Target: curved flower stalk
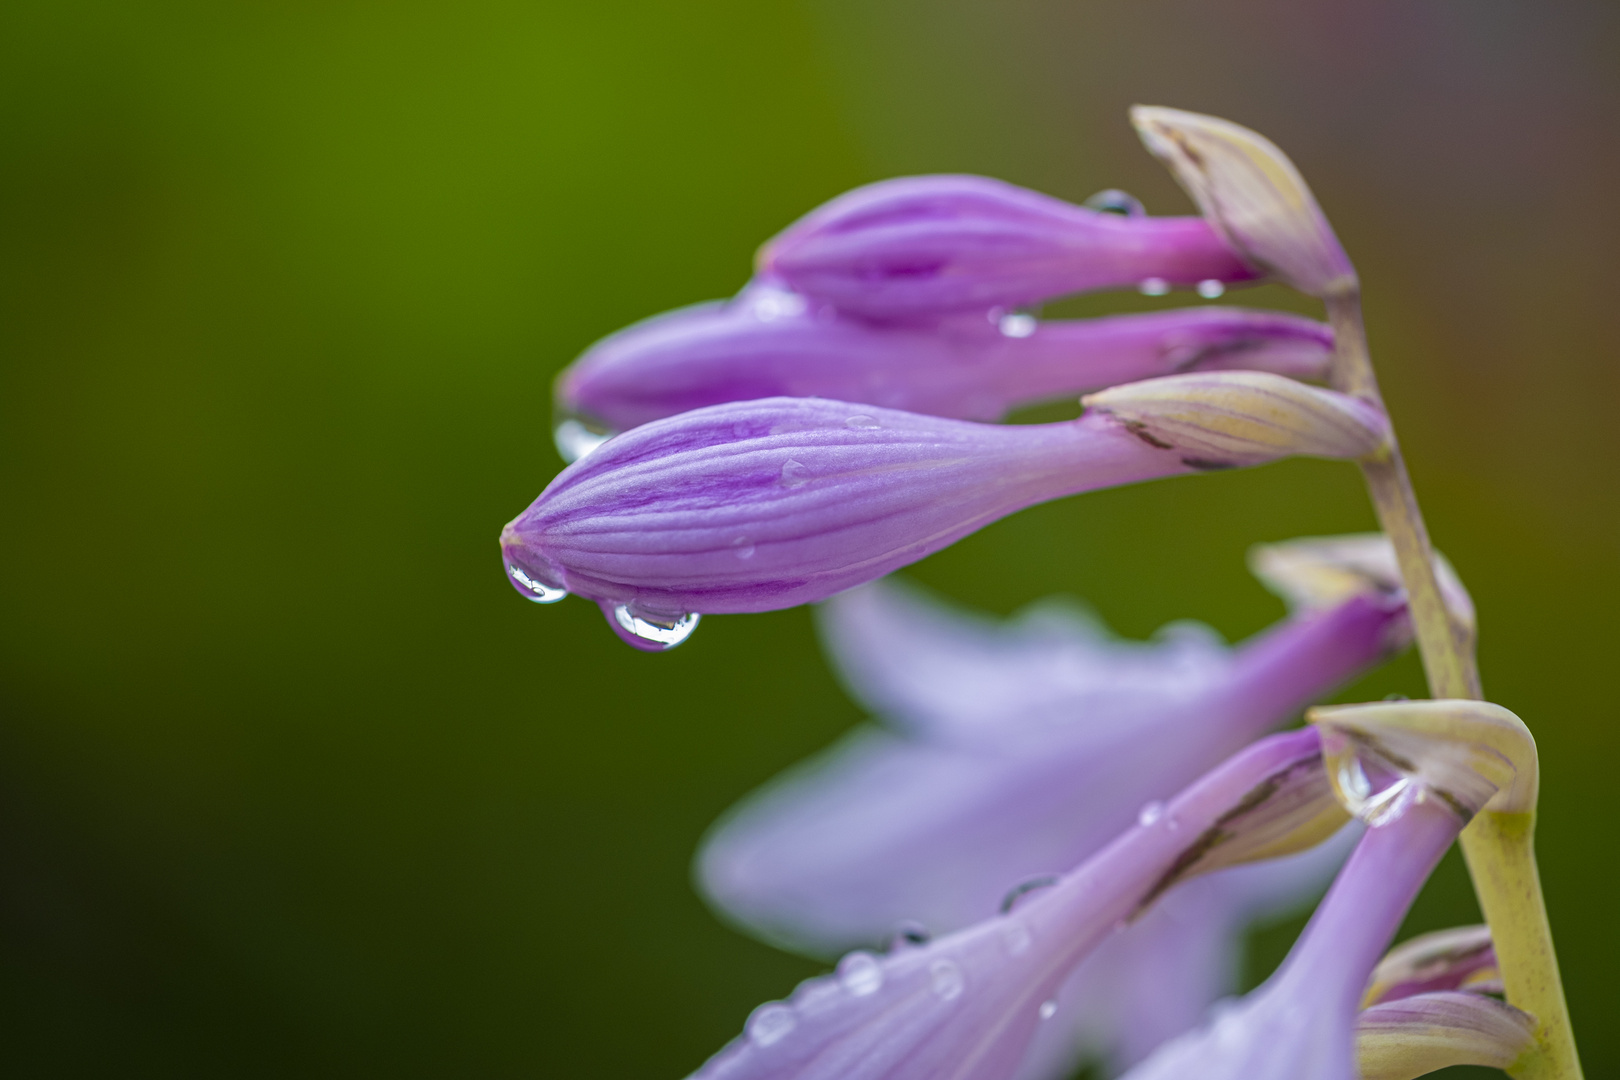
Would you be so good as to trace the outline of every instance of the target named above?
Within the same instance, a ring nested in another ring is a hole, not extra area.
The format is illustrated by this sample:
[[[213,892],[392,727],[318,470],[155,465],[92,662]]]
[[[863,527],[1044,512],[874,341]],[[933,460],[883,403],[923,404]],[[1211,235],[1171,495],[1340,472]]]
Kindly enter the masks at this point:
[[[774,398],[709,407],[651,423],[621,435],[563,471],[531,506],[503,530],[502,547],[510,579],[524,596],[547,602],[572,592],[598,600],[627,639],[663,649],[693,613],[765,611],[819,600],[915,561],[1024,506],[1075,493],[1211,468],[1255,464],[1290,455],[1350,457],[1379,453],[1384,438],[1383,414],[1348,398],[1260,372],[1177,375],[1133,385],[1133,400],[1116,408],[1107,392],[1093,396],[1094,407],[1075,422],[997,427],[817,399]],[[1191,401],[1178,405],[1178,386]]]
[[[962,419],[994,422],[1019,406],[1068,397],[1124,382],[1194,370],[1256,369],[1299,378],[1323,378],[1332,345],[1331,332],[1320,322],[1282,313],[1219,307],[1204,307],[1082,320],[1041,321],[1028,314],[978,313],[925,326],[881,326],[810,308],[805,298],[768,281],[757,281],[732,300],[685,308],[629,327],[595,344],[558,377],[558,412],[587,419],[597,428],[619,432],[691,409],[732,401],[778,396],[821,397]]]
[[[1075,965],[1122,922],[1138,915],[1177,882],[1237,861],[1295,850],[1320,836],[1319,821],[1330,809],[1317,735],[1309,730],[1270,737],[1240,752],[1171,800],[1164,819],[1134,826],[1080,867],[1010,911],[923,946],[897,949],[880,958],[863,952],[845,957],[834,975],[804,982],[788,1002],[763,1005],[750,1016],[745,1035],[710,1060],[695,1076],[710,1080],[929,1080],[946,1074],[958,1080],[1003,1080],[1015,1071],[1043,1017],[1052,1015],[1052,998]]]
[[[1013,308],[1079,292],[1144,285],[1150,292],[1208,281],[1215,295],[1223,284],[1254,280],[1261,272],[1240,259],[1211,225],[1199,218],[1155,218],[1141,215],[1137,206],[1125,215],[1084,208],[1003,182],[979,176],[943,175],[891,179],[856,189],[811,212],[763,246],[756,261],[760,273],[780,279],[797,292],[849,314],[882,321],[926,320],[945,312]]]
[[[1370,827],[1282,966],[1265,985],[1238,1003],[1220,1010],[1209,1026],[1168,1043],[1127,1074],[1127,1080],[1180,1080],[1195,1075],[1209,1080],[1352,1080],[1357,1076],[1356,1031],[1359,1004],[1376,963],[1429,873],[1471,817],[1489,806],[1516,806],[1534,794],[1536,768],[1533,743],[1519,721],[1495,706],[1461,715],[1446,703],[1403,703],[1399,706],[1352,706],[1312,710],[1311,717],[1323,732],[1324,761],[1342,802]],[[1412,1047],[1404,1059],[1397,1038],[1387,1045],[1376,1075],[1395,1076],[1421,1056],[1422,1070],[1471,1059],[1437,1054],[1433,1042]],[[1426,994],[1379,1007],[1368,1026],[1420,1014]]]

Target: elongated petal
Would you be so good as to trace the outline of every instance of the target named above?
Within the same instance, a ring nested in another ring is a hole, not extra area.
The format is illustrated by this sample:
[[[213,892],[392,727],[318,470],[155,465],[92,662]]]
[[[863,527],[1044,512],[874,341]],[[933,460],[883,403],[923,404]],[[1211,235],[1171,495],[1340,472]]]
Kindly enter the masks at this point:
[[[1435,932],[1414,938],[1391,950],[1372,973],[1362,1004],[1367,1007],[1422,993],[1465,989],[1479,992],[1500,990],[1500,976],[1489,926],[1481,924]]]
[[[994,421],[1018,406],[1081,393],[1132,380],[1196,369],[1254,368],[1298,377],[1320,377],[1331,351],[1331,331],[1319,322],[1279,313],[1208,307],[1073,321],[1039,321],[1028,315],[972,317],[928,327],[880,326],[810,309],[802,296],[758,282],[732,301],[689,308],[627,328],[596,344],[558,377],[557,395],[560,411],[590,417],[606,428],[623,431],[649,421],[707,405],[776,396],[823,397],[955,418]]]
[[[849,192],[807,215],[764,246],[757,261],[761,271],[782,279],[795,290],[844,312],[881,320],[908,320],[949,311],[1016,307],[1071,293],[1134,286],[1146,279],[1188,285],[1205,280],[1235,282],[1253,279],[1258,273],[1238,257],[1206,222],[1196,218],[1127,217],[1091,210],[995,180],[974,176],[921,176],[885,181]]]
[[[1205,637],[1181,633],[1149,645],[1123,643],[1048,606],[1002,626],[952,611],[884,581],[838,597],[822,608],[824,635],[856,696],[907,726],[907,737],[867,728],[743,802],[715,827],[700,853],[699,880],[713,902],[752,931],[799,948],[822,953],[880,939],[898,922],[914,920],[938,930],[960,928],[993,910],[1009,888],[1079,862],[1136,819],[1164,813],[1160,801],[1199,772],[1381,656],[1389,626],[1403,617],[1373,598],[1356,598],[1333,610],[1290,621],[1230,652]]]
[[[1018,1067],[1050,998],[1076,965],[1139,906],[1145,891],[1182,855],[1186,837],[1161,822],[1132,828],[1088,862],[1013,910],[920,948],[904,949],[882,958],[846,957],[836,975],[803,984],[789,1002],[763,1006],[751,1016],[745,1036],[717,1055],[697,1075],[705,1080],[928,1080],[946,1074],[958,1080],[1004,1080]],[[1317,739],[1308,731],[1272,737],[1250,747],[1201,779],[1170,802],[1170,812],[1196,835],[1227,819],[1256,791],[1274,785],[1277,777],[1321,768]]]
[[[1162,107],[1135,106],[1131,118],[1148,149],[1165,162],[1208,219],[1238,252],[1291,286],[1317,297],[1356,289],[1356,273],[1311,192],[1293,164],[1274,144],[1252,130],[1219,118]]]
[[[1448,1066],[1471,1065],[1508,1069],[1534,1046],[1535,1018],[1511,1006],[1483,995],[1459,992],[1434,992],[1411,996],[1369,1008],[1358,1017],[1356,1040],[1359,1080],[1409,1080]]]

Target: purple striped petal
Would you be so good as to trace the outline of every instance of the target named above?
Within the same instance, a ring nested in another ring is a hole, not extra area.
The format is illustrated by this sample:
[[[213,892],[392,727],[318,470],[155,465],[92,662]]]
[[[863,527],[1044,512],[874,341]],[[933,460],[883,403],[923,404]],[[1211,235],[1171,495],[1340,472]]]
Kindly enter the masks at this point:
[[[1069,294],[1155,283],[1149,287],[1253,281],[1260,273],[1240,259],[1205,221],[1200,218],[1127,216],[1093,210],[985,177],[947,175],[898,178],[856,189],[811,212],[761,248],[758,269],[786,282],[792,289],[843,312],[882,321],[907,321],[953,311],[1018,307]]]

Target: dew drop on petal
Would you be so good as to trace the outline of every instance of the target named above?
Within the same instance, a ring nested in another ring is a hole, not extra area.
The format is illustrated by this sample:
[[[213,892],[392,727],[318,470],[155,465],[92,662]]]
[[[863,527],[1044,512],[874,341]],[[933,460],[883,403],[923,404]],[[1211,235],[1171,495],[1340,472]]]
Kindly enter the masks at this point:
[[[756,547],[752,540],[745,536],[739,536],[733,540],[731,545],[734,553],[739,560],[747,560],[753,557],[756,551]]]
[[[947,1001],[958,997],[964,989],[965,981],[962,971],[956,963],[948,959],[938,959],[931,964],[929,969],[930,983],[934,993],[939,997]]]
[[[868,415],[860,414],[847,418],[845,422],[847,427],[857,430],[877,430],[882,426],[876,419]]]
[[[1007,914],[1029,893],[1056,884],[1059,879],[1054,876],[1047,875],[1029,879],[1015,886],[1004,895],[999,909],[1002,914]]]
[[[878,991],[883,985],[884,975],[879,961],[870,953],[858,951],[846,955],[839,963],[837,969],[838,982],[854,997],[868,996]]]
[[[1086,199],[1083,205],[1092,210],[1129,217],[1140,217],[1146,213],[1142,203],[1128,193],[1118,189],[1107,189],[1098,192]]]
[[[1138,824],[1143,827],[1150,827],[1163,817],[1166,807],[1162,801],[1154,800],[1144,805],[1139,812],[1137,819]]]
[[[1040,1005],[1038,1011],[1040,1019],[1047,1020],[1051,1018],[1057,1011],[1058,1006],[1056,1000],[1047,1000]]]
[[[747,1035],[752,1042],[761,1047],[767,1047],[787,1036],[798,1024],[793,1008],[778,1002],[761,1005],[750,1016],[746,1025]]]
[[[781,485],[791,488],[801,487],[812,479],[811,470],[801,462],[791,459],[783,465],[781,472]]]
[[[542,580],[543,574],[533,566],[525,566],[520,560],[509,554],[504,554],[503,559],[511,582],[520,595],[536,603],[545,604],[555,603],[569,596],[567,590]]]
[[[1015,957],[1023,954],[1028,951],[1032,943],[1032,935],[1028,927],[1021,922],[1015,921],[1009,921],[1001,928],[1001,936],[1003,944],[1008,954]]]
[[[1206,299],[1215,299],[1223,295],[1225,291],[1225,284],[1217,279],[1205,279],[1197,283],[1196,290],[1199,296]]]
[[[905,921],[898,925],[889,942],[890,951],[902,948],[919,946],[927,944],[931,937],[929,931],[919,923],[912,921]]]
[[[654,616],[644,616],[635,612],[629,604],[619,604],[613,608],[612,617],[617,624],[626,634],[657,647],[659,651],[673,648],[686,640],[696,628],[701,618],[696,612],[673,618]]]
[[[616,433],[599,425],[588,423],[577,417],[567,417],[557,424],[553,432],[555,446],[563,460],[571,464],[586,456],[608,441]]]
[[[1032,315],[1025,313],[1015,313],[1002,316],[997,323],[999,331],[1003,336],[1014,338],[1025,338],[1033,335],[1038,327],[1038,320]]]
[[[1145,296],[1155,297],[1167,295],[1170,291],[1170,284],[1166,279],[1159,277],[1150,277],[1142,280],[1138,286],[1138,291]]]

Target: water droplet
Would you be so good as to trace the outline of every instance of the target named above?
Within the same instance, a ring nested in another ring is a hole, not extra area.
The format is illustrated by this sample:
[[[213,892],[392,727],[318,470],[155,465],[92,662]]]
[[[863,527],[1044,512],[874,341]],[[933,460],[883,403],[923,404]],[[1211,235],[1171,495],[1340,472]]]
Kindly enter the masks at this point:
[[[930,983],[935,994],[945,1000],[952,1000],[961,994],[965,985],[965,980],[959,965],[948,959],[937,959],[929,967]]]
[[[1137,819],[1139,826],[1146,827],[1152,826],[1163,817],[1166,807],[1162,801],[1154,800],[1144,805],[1139,812]]]
[[[921,946],[927,944],[931,936],[928,930],[919,923],[912,921],[904,921],[897,926],[894,933],[889,942],[890,951],[901,948]]]
[[[1003,336],[1014,338],[1025,338],[1033,335],[1038,327],[1038,320],[1032,315],[1025,313],[1015,313],[1002,316],[997,323],[998,329]]]
[[[877,430],[881,428],[881,424],[874,418],[868,415],[855,415],[846,419],[845,423],[847,427],[857,430]]]
[[[1056,1000],[1047,1000],[1040,1005],[1038,1012],[1041,1020],[1047,1020],[1054,1016],[1057,1011],[1058,1006]]]
[[[781,483],[785,486],[791,488],[799,487],[809,482],[813,477],[811,470],[805,465],[796,460],[790,460],[783,465],[781,472]]]
[[[1225,293],[1225,284],[1217,279],[1206,279],[1198,282],[1196,286],[1196,290],[1199,296],[1206,299],[1217,299]]]
[[[747,560],[753,557],[756,551],[756,547],[752,540],[745,536],[739,536],[732,541],[732,548],[738,560]]]
[[[750,308],[751,313],[761,322],[770,322],[780,318],[798,316],[804,314],[808,306],[804,297],[790,290],[774,287],[751,288],[747,292],[754,294]]]
[[[1004,895],[999,909],[1002,914],[1010,913],[1024,896],[1031,892],[1056,884],[1059,879],[1055,876],[1047,875],[1030,879],[1015,886]]]
[[[695,612],[676,617],[642,614],[633,610],[631,604],[618,604],[612,610],[612,619],[624,633],[640,642],[653,647],[653,651],[663,651],[673,648],[686,640],[695,629],[702,617]]]
[[[526,565],[513,555],[503,552],[503,560],[509,575],[509,579],[520,594],[533,602],[544,604],[556,603],[569,595],[566,589],[550,584],[542,579],[544,575],[532,565]]]
[[[1107,189],[1098,192],[1086,199],[1083,205],[1091,209],[1106,213],[1110,213],[1128,217],[1138,217],[1146,214],[1142,203],[1128,193],[1118,189]]]
[[[567,462],[571,464],[585,457],[617,434],[601,425],[583,420],[577,417],[567,417],[557,424],[554,430],[554,442],[560,456]]]
[[[746,1028],[749,1039],[760,1047],[767,1047],[778,1042],[789,1034],[797,1025],[797,1019],[792,1008],[779,1002],[773,1002],[758,1007],[749,1017]]]
[[[856,951],[847,955],[838,963],[837,976],[839,982],[852,996],[859,997],[870,996],[883,986],[884,976],[879,960],[869,953]]]
[[[1159,277],[1149,277],[1141,281],[1138,286],[1139,292],[1145,296],[1155,297],[1167,295],[1170,291],[1171,285],[1166,279]]]
[[[1388,702],[1406,701],[1411,700],[1407,695],[1399,693],[1391,693],[1384,696],[1383,701]]]
[[[1008,921],[1001,929],[1002,942],[1008,954],[1015,957],[1027,952],[1032,943],[1032,935],[1029,929],[1022,922],[1014,921]]]

